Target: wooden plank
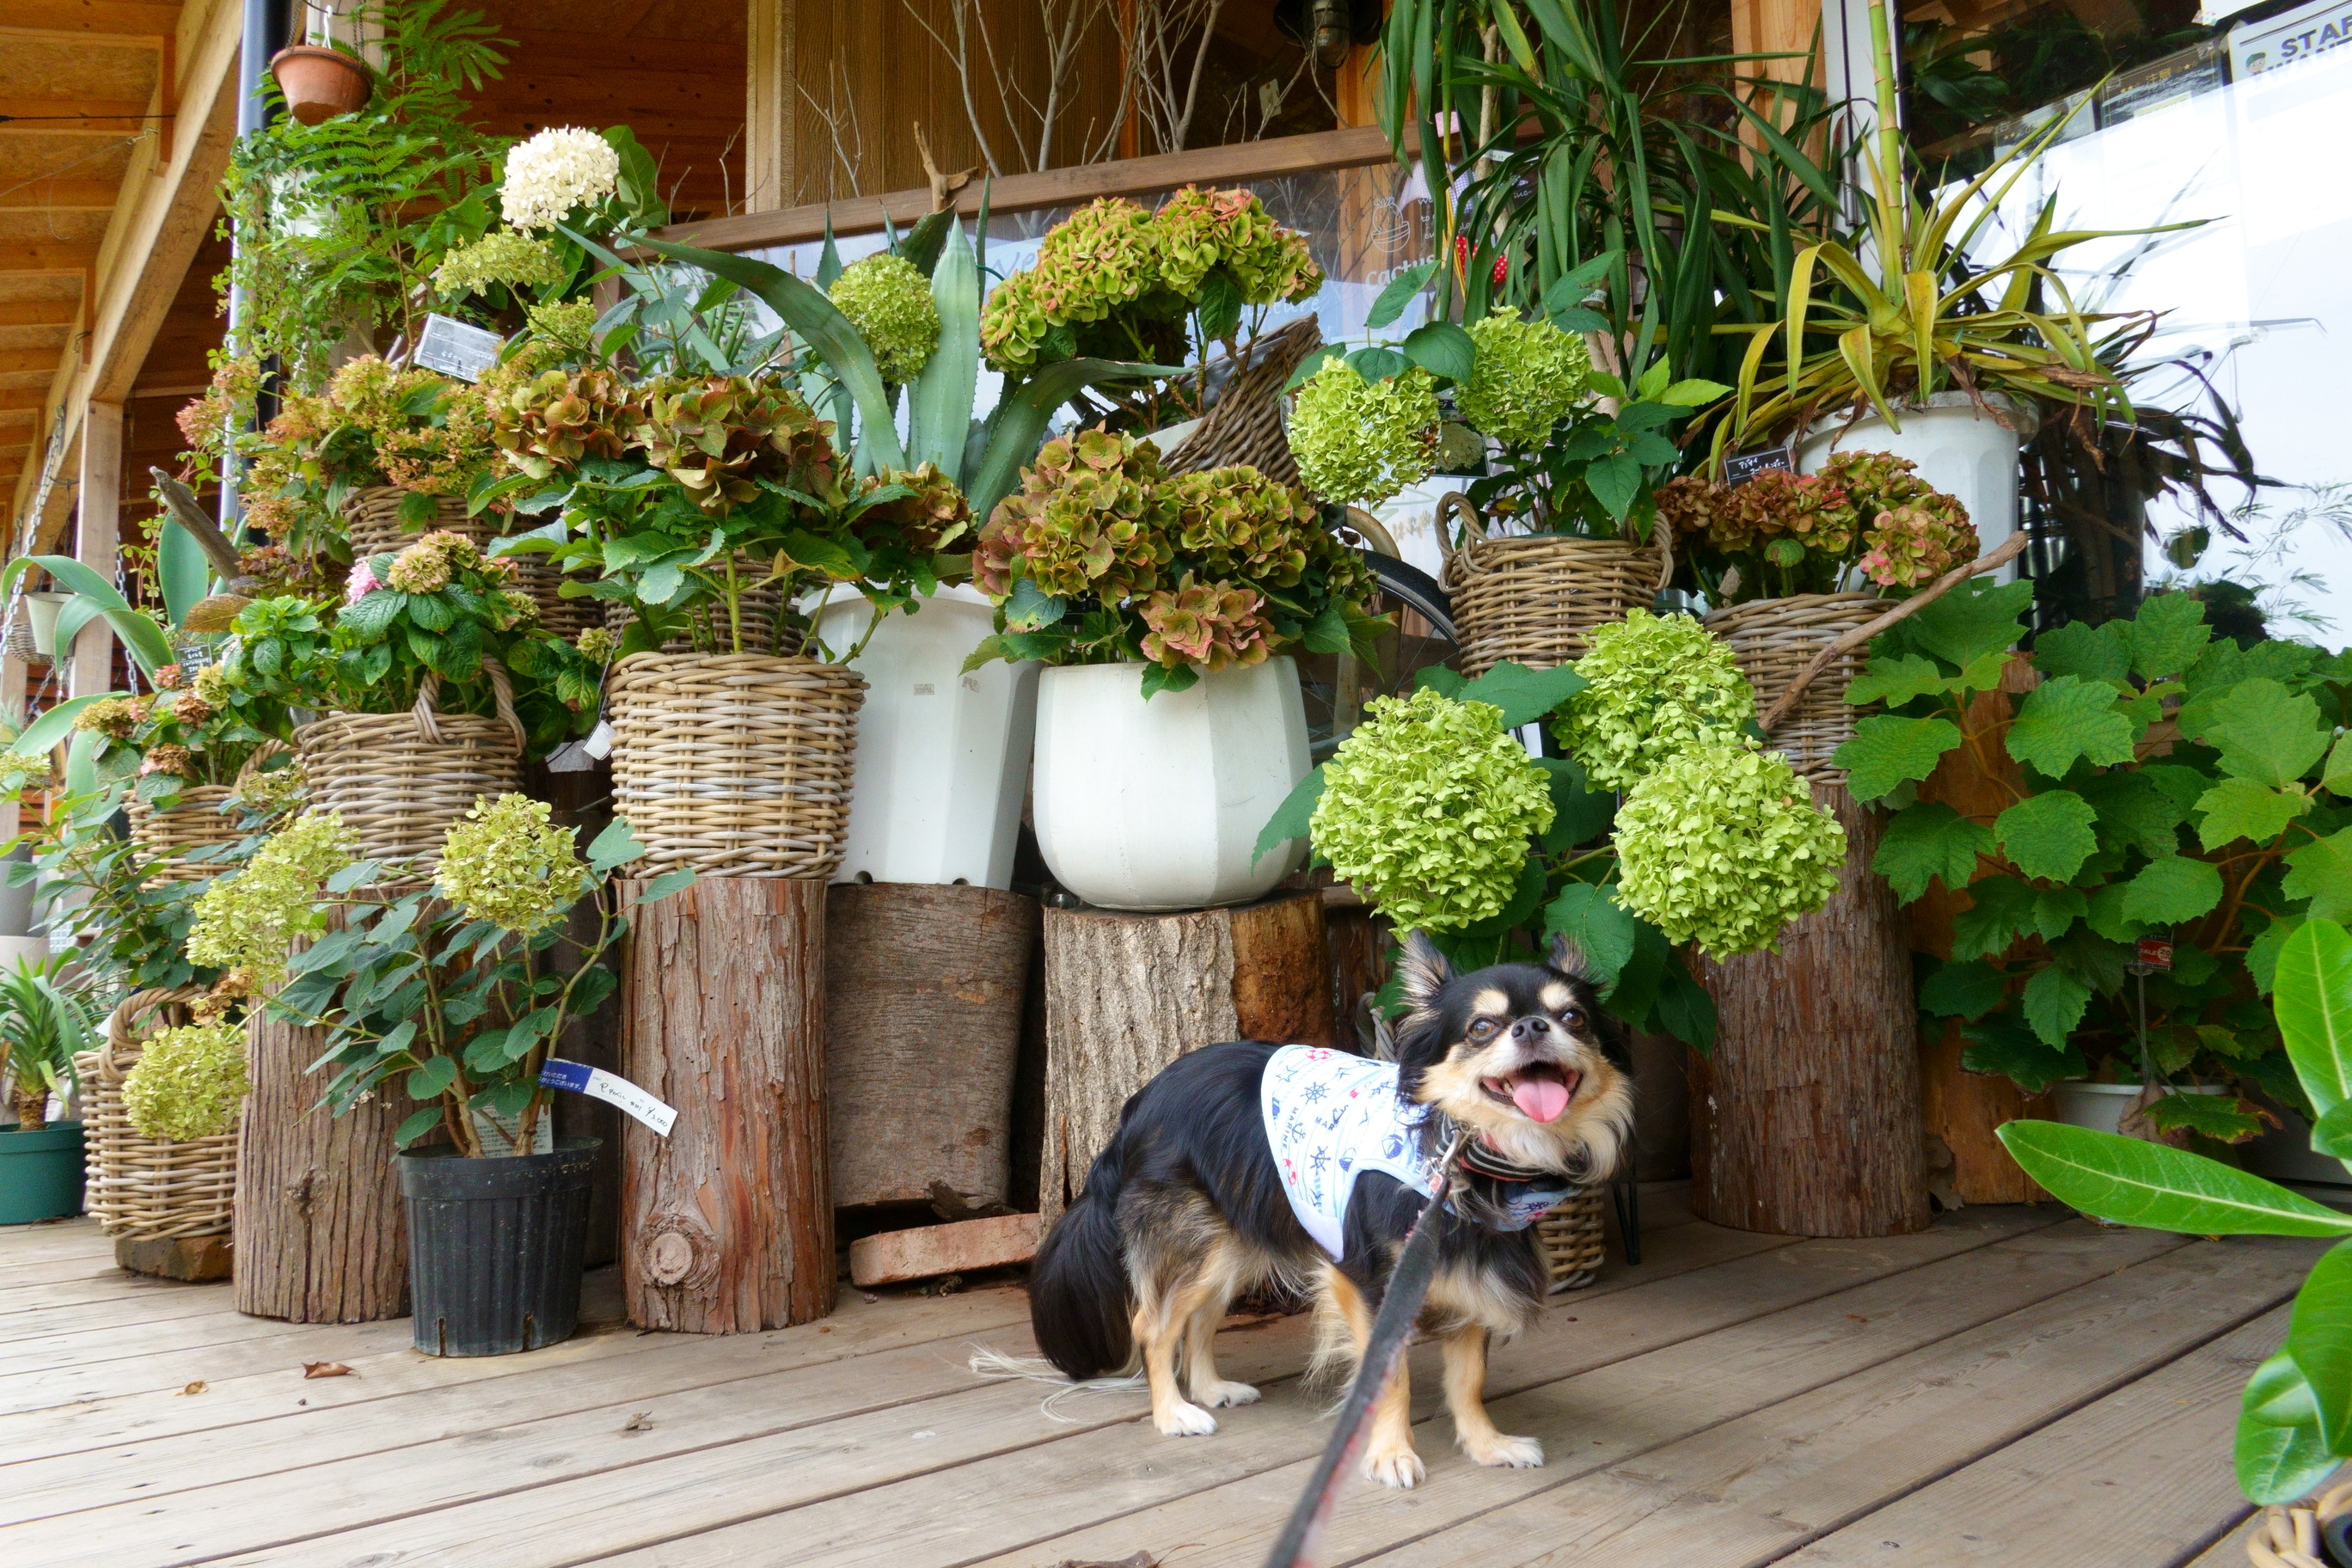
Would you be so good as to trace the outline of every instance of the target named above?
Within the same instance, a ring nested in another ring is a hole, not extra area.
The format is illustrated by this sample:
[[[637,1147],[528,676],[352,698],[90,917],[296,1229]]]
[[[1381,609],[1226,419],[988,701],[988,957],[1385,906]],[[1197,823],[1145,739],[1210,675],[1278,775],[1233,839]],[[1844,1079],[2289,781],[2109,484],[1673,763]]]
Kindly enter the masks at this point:
[[[2251,1510],[2243,1521],[2181,1568],[2246,1568],[2250,1562],[2248,1544],[2263,1520],[2262,1510]]]
[[[1485,1568],[1563,1568],[1596,1561],[1672,1562],[1679,1568],[1724,1568],[1771,1561],[1907,1491],[2014,1441],[2171,1361],[2289,1296],[2316,1246],[2263,1240],[2250,1245],[2199,1243],[2067,1292],[1829,1385],[1369,1560],[1381,1568],[1424,1568],[1475,1561]]]
[[[1034,1214],[1015,1214],[878,1234],[853,1241],[848,1252],[852,1283],[861,1287],[897,1283],[1026,1262],[1034,1256],[1039,1242],[1038,1216]]]
[[[91,1258],[111,1258],[111,1241],[100,1230],[95,1221],[83,1217],[68,1220],[0,1228],[0,1260],[5,1262],[12,1275],[53,1260]]]
[[[72,1340],[84,1333],[215,1315],[233,1317],[226,1292],[173,1281],[158,1281],[174,1287],[166,1290],[121,1294],[101,1300],[84,1299],[71,1303],[18,1304],[0,1299],[0,1337],[11,1351],[25,1342],[37,1341],[57,1352],[69,1352]]]
[[[2246,1506],[2231,1477],[2231,1446],[2242,1390],[2249,1374],[2284,1339],[2289,1311],[2284,1305],[2043,1429],[1849,1525],[1784,1560],[1792,1568],[1902,1568],[1961,1561],[2065,1563],[2070,1568],[2137,1568],[2175,1560],[2183,1542],[2200,1542],[2223,1531]]]
[[[642,1383],[606,1383],[621,1395],[802,1365],[941,1339],[952,1340],[1026,1321],[1026,1299],[1018,1289],[994,1289],[934,1299],[888,1298],[871,1302],[852,1291],[824,1323],[716,1342],[678,1336],[617,1331],[608,1325],[527,1356],[468,1359],[421,1357],[405,1349],[349,1362],[358,1375],[323,1382],[301,1380],[299,1364],[213,1383],[202,1398],[177,1398],[175,1391],[116,1398],[0,1420],[0,1471],[28,1489],[106,1501],[117,1490],[203,1457],[226,1479],[402,1444],[424,1433],[458,1432],[577,1407],[568,1390],[611,1362],[647,1358]],[[232,1447],[247,1468],[220,1468]],[[223,1444],[222,1430],[235,1429],[235,1444]]]
[[[96,179],[51,178],[33,181],[0,195],[0,213],[32,211],[110,211],[115,206],[121,185],[116,182]],[[0,322],[6,322],[7,311],[23,306],[0,306]],[[70,307],[59,320],[71,321]]]
[[[973,1394],[976,1426],[948,1423],[950,1402],[722,1447],[236,1558],[243,1565],[350,1563],[385,1551],[419,1563],[457,1552],[504,1568],[545,1568],[623,1552],[615,1561],[677,1565],[772,1561],[776,1542],[788,1538],[795,1568],[863,1560],[905,1568],[967,1560],[1067,1525],[1128,1511],[1274,1467],[1300,1462],[1321,1446],[1326,1399],[1255,1368],[1266,1402],[1232,1415],[1216,1439],[1176,1446],[1146,1426],[1140,1392],[1065,1401],[1063,1426],[1043,1413],[1038,1385],[1020,1384],[1002,1407]],[[2043,1223],[2042,1217],[1988,1215],[1859,1252],[1843,1243],[1783,1245],[1661,1280],[1643,1280],[1547,1316],[1499,1362],[1491,1385],[1505,1388],[1554,1381],[1811,1298],[1953,1251],[1971,1251]],[[1661,1237],[1659,1254],[1726,1245],[1727,1232],[1690,1226]],[[1267,1341],[1243,1335],[1226,1358],[1240,1371]],[[1302,1342],[1282,1370],[1295,1373]]]
[[[1145,196],[1192,183],[1223,184],[1389,163],[1393,155],[1383,132],[1375,126],[1352,128],[1009,176],[994,181],[988,198],[992,215],[1078,205],[1101,196]],[[907,226],[931,210],[928,187],[669,226],[658,237],[730,252],[821,240],[829,211],[836,236],[880,231],[887,222]],[[957,211],[976,216],[982,193],[977,181],[957,194]]]
[[[1513,1507],[1567,1482],[1806,1393],[2186,1244],[2144,1232],[2105,1235],[2079,1222],[1923,1265],[1531,1389],[1519,1383],[1516,1346],[1497,1352],[1488,1381],[1491,1413],[1504,1431],[1538,1437],[1548,1452],[1544,1469],[1481,1470],[1445,1449],[1451,1428],[1426,1397],[1419,1445],[1430,1474],[1408,1493],[1350,1481],[1321,1533],[1320,1562],[1345,1563],[1464,1521]],[[1119,1558],[1140,1547],[1161,1552],[1186,1542],[1185,1568],[1256,1564],[1307,1480],[1318,1440],[1289,1460],[1143,1510],[1139,1489],[1126,1476],[1078,1487],[1086,1507],[1066,1502],[1053,1510],[1075,1520],[1084,1511],[1108,1522],[1045,1540],[1008,1536],[995,1543],[992,1568],[1023,1560]],[[1868,1248],[1871,1244],[1813,1242],[1758,1261],[1786,1266],[1829,1247]],[[1938,1229],[1874,1245],[1884,1270]],[[665,1562],[685,1568],[715,1559],[676,1554]],[[861,1561],[849,1551],[814,1563]]]
[[[104,579],[111,582],[121,545],[120,500],[123,482],[122,465],[123,407],[119,403],[91,402],[85,412],[77,501],[75,558]],[[91,618],[73,638],[68,689],[71,696],[85,696],[111,690],[115,636],[103,618]],[[6,1353],[0,1351],[0,1370],[10,1364]]]
[[[182,1283],[126,1273],[110,1260],[102,1264],[77,1265],[43,1269],[41,1278],[0,1286],[0,1334],[5,1334],[10,1315],[26,1310],[80,1302],[93,1303],[180,1293],[192,1288]]]
[[[177,31],[182,8],[178,4],[144,3],[141,0],[10,0],[5,11],[0,11],[0,33],[41,32],[62,34],[82,38],[160,39]]]
[[[100,247],[90,243],[11,238],[0,244],[0,274],[78,274],[96,262]]]
[[[19,132],[119,135],[139,132],[150,122],[147,100],[0,96],[0,134]]]

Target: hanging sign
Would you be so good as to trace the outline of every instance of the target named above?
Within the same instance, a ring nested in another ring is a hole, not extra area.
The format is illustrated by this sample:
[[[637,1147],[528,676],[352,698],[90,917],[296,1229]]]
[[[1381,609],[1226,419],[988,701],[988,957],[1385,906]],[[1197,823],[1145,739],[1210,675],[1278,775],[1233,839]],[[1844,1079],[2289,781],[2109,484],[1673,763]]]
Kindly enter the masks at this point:
[[[604,1069],[560,1058],[550,1058],[543,1065],[539,1080],[541,1085],[583,1093],[613,1104],[658,1134],[667,1138],[674,1124],[677,1111],[637,1085]]]
[[[1724,477],[1727,487],[1736,489],[1768,470],[1793,471],[1794,467],[1791,447],[1782,446],[1727,458],[1724,462]]]
[[[411,357],[413,363],[470,383],[477,383],[497,363],[505,340],[498,334],[439,314],[430,314]]]

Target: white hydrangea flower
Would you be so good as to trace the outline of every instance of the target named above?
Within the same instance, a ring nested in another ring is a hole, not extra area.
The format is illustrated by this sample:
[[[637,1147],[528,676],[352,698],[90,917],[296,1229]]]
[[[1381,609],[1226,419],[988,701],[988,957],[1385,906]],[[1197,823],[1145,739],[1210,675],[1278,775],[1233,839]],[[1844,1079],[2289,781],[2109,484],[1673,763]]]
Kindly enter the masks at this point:
[[[618,153],[596,132],[574,126],[542,130],[514,148],[508,156],[501,193],[502,216],[516,229],[528,231],[550,228],[572,208],[595,202],[615,192],[619,169]]]

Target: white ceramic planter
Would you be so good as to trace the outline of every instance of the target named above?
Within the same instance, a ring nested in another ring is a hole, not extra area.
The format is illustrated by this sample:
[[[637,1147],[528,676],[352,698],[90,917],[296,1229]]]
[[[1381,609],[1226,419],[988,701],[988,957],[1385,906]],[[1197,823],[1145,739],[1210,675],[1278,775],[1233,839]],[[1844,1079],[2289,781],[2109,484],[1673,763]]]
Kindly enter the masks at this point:
[[[2138,1083],[2102,1083],[2081,1080],[2063,1080],[2053,1086],[2055,1113],[2059,1121],[2107,1133],[2119,1133],[2120,1122],[2143,1088]],[[2223,1091],[2218,1088],[2174,1086],[2172,1091],[2218,1095]]]
[[[1978,533],[1980,553],[2001,544],[2018,528],[2020,437],[1980,411],[1965,393],[1938,393],[1924,409],[1898,410],[1903,427],[1896,432],[1874,414],[1845,426],[1842,421],[1823,426],[1798,449],[1798,465],[1802,473],[1814,473],[1836,452],[1883,451],[1913,460],[1922,479],[1960,500]],[[1998,582],[2014,579],[2014,562],[1995,575]]]
[[[942,587],[913,615],[891,614],[852,665],[869,685],[859,716],[853,803],[845,851],[833,879],[1008,888],[1011,881],[1034,732],[1038,668],[996,661],[965,673],[962,663],[992,627],[992,607],[976,589]],[[845,588],[819,612],[819,636],[836,651],[853,645],[872,616],[865,598]]]
[[[1303,701],[1295,662],[1282,658],[1202,678],[1187,691],[1141,697],[1142,664],[1049,668],[1039,685],[1034,813],[1041,850],[1056,880],[1076,896],[1097,907],[1146,911],[1207,908],[1246,902],[1266,893],[1297,866],[1304,847],[1297,844],[1250,864],[1257,836],[1276,808],[1311,766]]]

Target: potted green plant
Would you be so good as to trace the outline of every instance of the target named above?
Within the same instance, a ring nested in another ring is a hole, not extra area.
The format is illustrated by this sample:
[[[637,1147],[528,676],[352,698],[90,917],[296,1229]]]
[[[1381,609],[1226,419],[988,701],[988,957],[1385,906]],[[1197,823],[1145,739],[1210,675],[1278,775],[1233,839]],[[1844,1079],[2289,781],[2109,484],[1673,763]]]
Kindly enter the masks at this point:
[[[1091,903],[1119,909],[1198,909],[1261,896],[1289,869],[1287,855],[1252,864],[1256,826],[1307,771],[1310,759],[1294,649],[1368,655],[1381,624],[1365,611],[1370,574],[1298,492],[1243,466],[1168,477],[1150,441],[1097,429],[1050,441],[980,533],[974,581],[998,603],[1000,631],[982,643],[971,664],[1001,658],[1041,662],[1034,816],[1042,851],[1061,884]]]
[[[216,883],[202,899],[189,952],[226,972],[223,987],[286,1021],[326,1030],[327,1051],[316,1067],[333,1073],[322,1100],[338,1114],[394,1083],[424,1105],[395,1131],[402,1190],[408,1205],[415,1347],[436,1356],[498,1354],[539,1348],[569,1337],[576,1324],[593,1140],[551,1140],[551,1091],[540,1075],[568,1025],[609,996],[617,982],[601,958],[628,926],[609,887],[611,873],[644,850],[617,820],[580,858],[572,831],[551,825],[549,806],[510,793],[476,805],[445,833],[430,888],[389,888],[389,868],[358,857],[356,839],[336,816],[313,809],[273,836],[243,870]],[[657,877],[636,898],[643,906],[692,883],[691,870]],[[593,903],[593,935],[576,934],[574,909]]]
[[[2234,1447],[2236,1478],[2246,1497],[2259,1504],[2287,1504],[2317,1489],[2352,1453],[2352,1217],[2212,1159],[2158,1143],[2045,1121],[2014,1121],[1999,1129],[2001,1141],[2028,1173],[2063,1202],[2108,1222],[2198,1236],[2283,1235],[2332,1239],[2296,1295],[2284,1345],[2255,1370],[2245,1387]],[[2314,1152],[2352,1165],[2352,1112],[2347,1110],[2346,1087],[2352,1079],[2352,938],[2333,920],[2314,917],[2284,941],[2276,952],[2274,1020],[2294,1078],[2315,1110]],[[2341,1524],[2328,1531],[2331,1555],[2342,1542]]]
[[[47,1121],[47,1108],[51,1096],[69,1094],[76,1081],[73,1057],[91,1047],[91,1029],[82,1004],[59,979],[66,959],[62,954],[37,965],[20,959],[13,969],[0,972],[0,1049],[4,1049],[14,1122],[0,1133],[0,1224],[18,1224],[77,1214],[81,1209],[84,1184],[82,1124],[79,1121]]]

